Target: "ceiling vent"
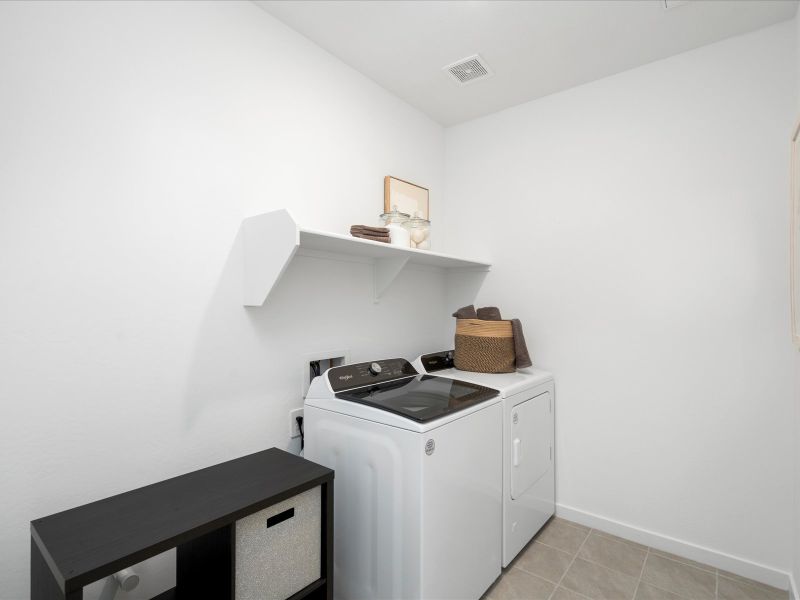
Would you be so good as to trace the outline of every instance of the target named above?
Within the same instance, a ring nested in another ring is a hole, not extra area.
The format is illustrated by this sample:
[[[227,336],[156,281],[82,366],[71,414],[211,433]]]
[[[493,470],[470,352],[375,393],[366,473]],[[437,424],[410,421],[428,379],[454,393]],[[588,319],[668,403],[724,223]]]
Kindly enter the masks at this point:
[[[460,85],[465,85],[483,79],[487,78],[493,74],[493,72],[486,62],[477,54],[472,56],[465,58],[443,68],[451,77],[452,79]]]

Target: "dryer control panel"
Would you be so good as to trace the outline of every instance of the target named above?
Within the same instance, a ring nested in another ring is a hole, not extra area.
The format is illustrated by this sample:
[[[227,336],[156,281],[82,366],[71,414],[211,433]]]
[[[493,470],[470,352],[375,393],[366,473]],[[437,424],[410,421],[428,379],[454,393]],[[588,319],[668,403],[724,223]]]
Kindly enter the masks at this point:
[[[337,392],[384,382],[408,376],[418,375],[418,373],[408,361],[401,358],[387,359],[347,365],[331,368],[326,372],[332,391]]]
[[[420,357],[421,363],[426,372],[430,373],[441,370],[453,368],[454,366],[454,350],[448,350],[424,355]]]

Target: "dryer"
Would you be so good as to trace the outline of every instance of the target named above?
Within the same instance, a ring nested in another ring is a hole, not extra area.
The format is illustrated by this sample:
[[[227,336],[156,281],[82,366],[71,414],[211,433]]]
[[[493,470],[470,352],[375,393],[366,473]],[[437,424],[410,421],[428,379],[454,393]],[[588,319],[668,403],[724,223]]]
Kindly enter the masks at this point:
[[[312,381],[304,406],[305,457],[335,470],[334,537],[334,596],[338,599],[477,600],[501,573],[502,411],[500,393],[481,384],[418,373],[406,359],[390,359],[331,368]]]
[[[506,567],[555,512],[554,425],[555,392],[553,376],[549,373],[535,368],[518,369],[515,373],[492,374],[463,371],[453,368],[453,351],[444,351],[419,356],[413,364],[419,372],[470,382],[497,389],[502,397],[503,494],[502,505],[502,566]]]

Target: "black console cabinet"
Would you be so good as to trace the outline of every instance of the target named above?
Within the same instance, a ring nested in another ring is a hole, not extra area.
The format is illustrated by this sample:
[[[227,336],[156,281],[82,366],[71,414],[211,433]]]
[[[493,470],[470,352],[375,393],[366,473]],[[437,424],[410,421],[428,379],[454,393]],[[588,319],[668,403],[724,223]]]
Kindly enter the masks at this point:
[[[277,448],[273,448],[46,517],[31,522],[31,600],[82,600],[84,586],[174,547],[177,551],[176,587],[158,598],[234,600],[235,546],[235,522],[243,518],[317,486],[321,486],[321,577],[291,598],[331,599],[333,587],[333,471]]]

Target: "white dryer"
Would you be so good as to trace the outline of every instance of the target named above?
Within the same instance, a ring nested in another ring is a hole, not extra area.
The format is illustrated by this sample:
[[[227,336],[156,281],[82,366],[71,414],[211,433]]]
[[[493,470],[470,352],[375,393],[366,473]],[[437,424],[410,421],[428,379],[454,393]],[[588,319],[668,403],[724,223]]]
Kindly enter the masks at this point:
[[[501,573],[502,409],[499,393],[480,384],[420,374],[404,358],[333,367],[312,381],[304,407],[305,457],[335,470],[334,537],[334,597],[338,599],[442,599],[477,600]]]
[[[503,453],[502,566],[506,567],[555,512],[554,449],[554,410],[555,394],[553,377],[550,373],[534,368],[520,369],[513,373],[491,374],[464,371],[453,368],[452,350],[419,356],[413,364],[419,372],[471,382],[499,390],[503,400]]]

